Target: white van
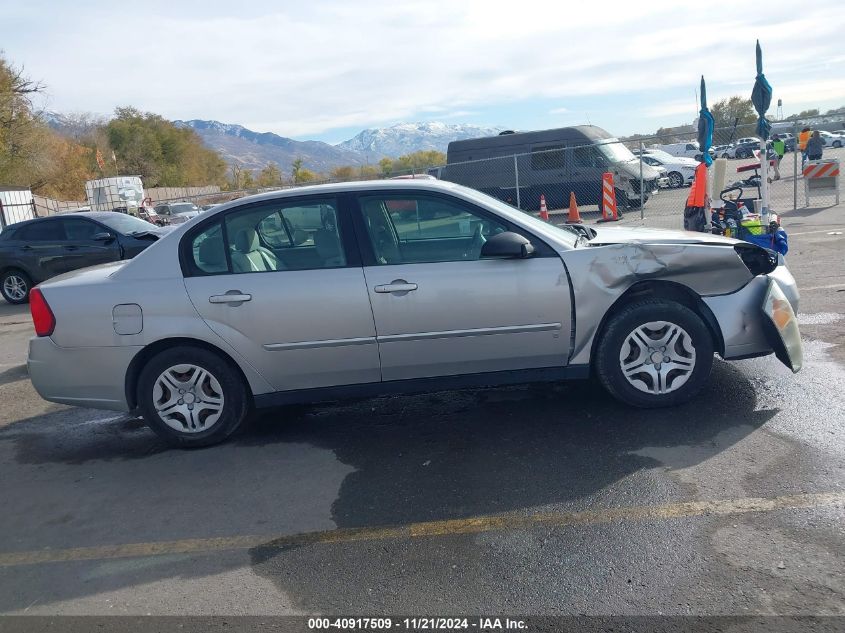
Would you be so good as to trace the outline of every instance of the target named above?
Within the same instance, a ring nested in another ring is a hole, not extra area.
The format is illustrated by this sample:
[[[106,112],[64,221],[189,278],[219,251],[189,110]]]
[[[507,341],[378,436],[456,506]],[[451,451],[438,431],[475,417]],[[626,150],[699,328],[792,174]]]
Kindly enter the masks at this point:
[[[702,154],[699,145],[697,141],[690,141],[663,145],[654,145],[649,149],[657,149],[665,152],[673,156],[691,158],[697,160],[701,160]]]

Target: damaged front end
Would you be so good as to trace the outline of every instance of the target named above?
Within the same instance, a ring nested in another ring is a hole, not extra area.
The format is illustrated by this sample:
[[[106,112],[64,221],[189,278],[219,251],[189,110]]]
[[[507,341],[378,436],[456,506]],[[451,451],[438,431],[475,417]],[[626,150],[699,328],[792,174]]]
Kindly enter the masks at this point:
[[[799,296],[794,279],[778,255],[753,244],[712,235],[621,227],[617,230],[602,229],[582,247],[561,253],[570,275],[576,308],[574,342],[570,363],[590,363],[594,339],[616,303],[626,300],[633,293],[648,292],[678,297],[695,308],[717,338],[717,349],[723,358],[730,360],[767,355],[773,353],[793,371],[800,370],[802,359],[800,338],[796,318]]]

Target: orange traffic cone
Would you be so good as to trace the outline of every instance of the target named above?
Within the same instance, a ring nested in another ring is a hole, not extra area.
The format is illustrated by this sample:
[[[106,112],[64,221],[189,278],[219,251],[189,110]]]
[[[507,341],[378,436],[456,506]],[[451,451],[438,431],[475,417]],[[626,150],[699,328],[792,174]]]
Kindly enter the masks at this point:
[[[601,202],[602,218],[597,222],[604,222],[617,221],[620,219],[618,214],[616,200],[613,176],[612,172],[605,172],[602,177],[602,198]]]
[[[571,191],[570,196],[569,213],[568,218],[566,222],[568,224],[578,224],[582,223],[582,221],[577,204],[575,193]]]
[[[544,194],[541,194],[540,199],[540,219],[548,222],[550,218],[549,219],[549,215],[545,197]]]

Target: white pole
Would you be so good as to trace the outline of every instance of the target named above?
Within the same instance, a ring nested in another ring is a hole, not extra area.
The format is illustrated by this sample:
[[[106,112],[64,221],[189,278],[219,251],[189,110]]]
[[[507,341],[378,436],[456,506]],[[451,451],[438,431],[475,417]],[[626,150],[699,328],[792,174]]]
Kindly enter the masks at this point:
[[[761,140],[761,167],[760,171],[761,175],[761,193],[762,201],[761,222],[764,227],[768,226],[769,202],[769,192],[768,171],[769,163],[767,151],[767,139]]]

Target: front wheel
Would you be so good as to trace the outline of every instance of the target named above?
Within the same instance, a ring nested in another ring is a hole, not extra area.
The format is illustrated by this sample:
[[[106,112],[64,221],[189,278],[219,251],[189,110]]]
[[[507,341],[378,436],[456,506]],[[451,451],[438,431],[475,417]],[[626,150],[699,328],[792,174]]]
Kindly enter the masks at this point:
[[[246,386],[239,372],[228,362],[218,355],[206,349],[188,346],[178,346],[159,353],[144,366],[139,377],[137,394],[139,409],[150,428],[171,445],[185,448],[211,445],[223,441],[238,428],[246,416],[249,406],[249,398]]]
[[[836,141],[833,143],[833,147],[836,148],[841,148],[842,146],[842,145],[841,141]]]
[[[671,406],[688,401],[702,389],[708,378],[712,365],[714,351],[713,340],[706,326],[694,311],[676,302],[660,299],[647,299],[627,306],[611,318],[602,333],[596,353],[595,364],[597,375],[608,392],[617,399],[633,406],[645,408]]]
[[[678,188],[682,187],[684,183],[684,179],[682,175],[678,172],[672,172],[668,174],[669,184],[670,188]]]
[[[13,304],[22,304],[28,301],[30,291],[32,287],[32,282],[26,274],[17,270],[8,270],[0,278],[0,292],[8,303]]]

